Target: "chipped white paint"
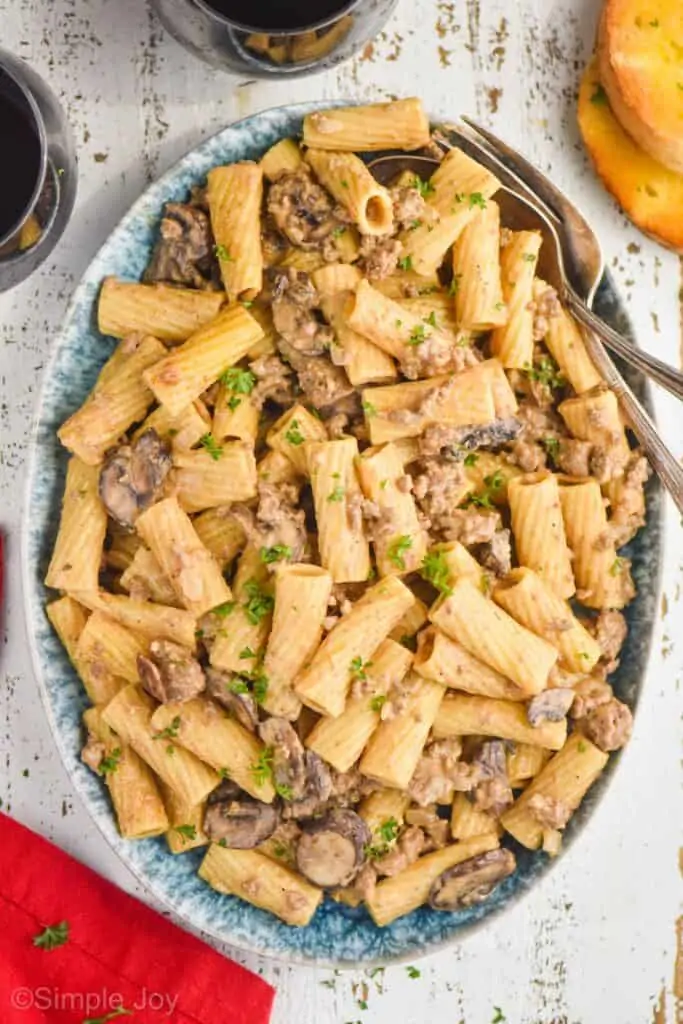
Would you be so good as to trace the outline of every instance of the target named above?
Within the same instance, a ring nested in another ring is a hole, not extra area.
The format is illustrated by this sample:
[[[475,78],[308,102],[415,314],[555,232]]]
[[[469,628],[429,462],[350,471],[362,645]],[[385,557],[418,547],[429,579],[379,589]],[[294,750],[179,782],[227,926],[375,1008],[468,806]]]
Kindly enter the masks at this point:
[[[0,0],[3,44],[28,59],[52,82],[69,110],[80,154],[80,192],[75,216],[61,245],[43,272],[0,301],[0,524],[7,536],[6,642],[0,661],[0,792],[5,808],[125,888],[137,890],[73,795],[45,722],[27,651],[20,586],[19,539],[23,474],[36,391],[49,348],[73,287],[89,260],[143,186],[189,148],[230,121],[269,106],[314,97],[378,98],[409,92],[422,95],[434,113],[472,112],[519,145],[580,203],[599,232],[644,345],[674,363],[679,349],[678,260],[641,237],[608,200],[589,171],[576,134],[574,107],[578,71],[590,51],[597,8],[595,0],[461,0],[404,0],[380,39],[360,58],[329,74],[289,84],[244,84],[201,66],[164,34],[142,0]],[[247,961],[279,987],[274,1024],[421,1023],[489,1024],[499,1006],[508,1024],[649,1024],[662,985],[671,983],[681,887],[676,855],[683,842],[680,754],[683,659],[679,594],[683,548],[678,522],[670,509],[666,580],[668,612],[658,624],[655,650],[633,740],[599,815],[567,859],[521,905],[454,949],[421,962],[421,977],[413,980],[402,966],[370,980],[360,972],[335,977],[329,972]],[[683,418],[673,399],[658,396],[658,414],[675,453],[683,454]],[[364,979],[369,985],[367,1012],[359,1007]]]

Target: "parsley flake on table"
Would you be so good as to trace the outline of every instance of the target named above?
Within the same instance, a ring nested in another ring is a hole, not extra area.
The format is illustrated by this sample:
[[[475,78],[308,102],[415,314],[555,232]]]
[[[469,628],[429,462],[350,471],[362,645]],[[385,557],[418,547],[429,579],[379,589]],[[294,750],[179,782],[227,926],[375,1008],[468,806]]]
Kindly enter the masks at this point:
[[[40,933],[33,938],[33,946],[39,948],[49,951],[56,949],[66,944],[69,938],[69,925],[67,921],[63,921],[55,925],[46,927],[42,933]]]
[[[406,967],[406,970],[409,978],[414,979],[421,977],[421,971],[413,965]]]
[[[504,1014],[500,1007],[494,1007],[494,1015],[492,1019],[491,1024],[503,1024],[507,1019]]]

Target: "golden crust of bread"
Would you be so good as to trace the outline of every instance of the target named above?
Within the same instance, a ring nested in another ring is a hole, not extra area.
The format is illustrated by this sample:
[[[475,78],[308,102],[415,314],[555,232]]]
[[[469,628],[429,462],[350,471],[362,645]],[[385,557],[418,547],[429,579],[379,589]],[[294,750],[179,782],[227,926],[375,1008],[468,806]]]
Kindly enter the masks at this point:
[[[645,152],[670,169],[683,174],[683,3],[679,0],[607,0],[602,14],[598,35],[598,62],[600,79],[615,114],[623,126]]]
[[[585,71],[579,91],[578,118],[580,132],[598,174],[608,191],[612,194],[628,216],[641,230],[666,246],[683,253],[683,176],[664,167],[639,148],[621,126],[610,108],[606,93],[599,81],[597,63],[595,59]]]

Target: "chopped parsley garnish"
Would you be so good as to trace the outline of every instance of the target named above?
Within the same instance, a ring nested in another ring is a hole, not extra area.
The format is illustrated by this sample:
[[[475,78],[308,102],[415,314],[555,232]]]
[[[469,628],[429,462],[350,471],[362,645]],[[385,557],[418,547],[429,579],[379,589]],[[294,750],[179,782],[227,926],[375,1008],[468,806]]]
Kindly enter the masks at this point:
[[[291,422],[289,427],[285,434],[285,438],[291,445],[298,446],[304,443],[305,439],[299,428],[299,423],[297,419],[293,419]]]
[[[527,262],[535,262],[536,258],[536,254],[529,252],[522,254],[522,259]]]
[[[420,324],[413,328],[409,337],[407,344],[411,346],[417,346],[424,343],[428,336],[426,333],[424,325]]]
[[[343,487],[338,483],[328,495],[326,500],[329,502],[343,502],[345,495],[345,491]]]
[[[479,494],[473,494],[468,497],[467,504],[488,509],[493,508],[492,496],[503,487],[505,483],[505,479],[501,471],[497,470],[494,474],[484,477],[484,491]]]
[[[448,288],[448,295],[451,297],[455,297],[459,290],[460,285],[460,281],[462,276],[461,274],[454,274]]]
[[[236,606],[236,601],[228,601],[212,609],[212,613],[222,619],[223,619],[230,615],[234,610]]]
[[[448,596],[452,595],[452,588],[449,583],[450,572],[448,566],[445,554],[439,551],[433,551],[426,554],[424,558],[420,569],[420,573],[423,578],[429,582],[443,595]]]
[[[214,248],[215,255],[220,261],[225,262],[235,262],[228,249],[224,244],[217,244]]]
[[[250,677],[252,682],[252,691],[254,699],[258,705],[263,705],[267,696],[269,683],[267,677],[263,671],[255,673],[252,673]]]
[[[239,660],[248,660],[255,659],[258,657],[257,653],[253,651],[251,647],[245,647],[239,654]]]
[[[223,448],[216,440],[211,433],[207,433],[200,438],[200,444],[214,461],[219,461],[223,454]]]
[[[261,547],[260,552],[260,560],[266,565],[292,558],[292,549],[289,545],[277,544],[270,547]]]
[[[196,827],[191,824],[186,824],[174,827],[174,831],[180,835],[185,843],[193,841],[197,838],[197,834]]]
[[[485,198],[482,193],[478,192],[470,193],[469,200],[469,205],[471,209],[475,207],[486,208],[487,203]]]
[[[548,436],[541,438],[541,443],[545,449],[549,457],[555,461],[556,461],[561,449],[561,442],[558,438],[548,435]]]
[[[436,319],[436,314],[433,310],[428,317],[424,318],[424,323],[429,325],[435,328],[439,328]]]
[[[421,977],[421,971],[416,967],[411,965],[406,967],[407,974],[410,979],[416,979]]]
[[[99,768],[99,772],[104,776],[112,774],[116,772],[119,766],[120,759],[122,755],[122,749],[117,747],[107,756],[100,761]]]
[[[417,650],[417,635],[403,634],[400,638],[399,642],[401,645],[414,652]]]
[[[398,266],[401,270],[406,271],[413,271],[412,258],[409,254],[408,256],[403,257],[398,260]]]
[[[628,559],[618,556],[612,564],[609,570],[610,575],[615,577],[623,573],[628,563]]]
[[[412,548],[413,542],[412,538],[408,535],[401,535],[389,544],[387,551],[387,556],[393,565],[402,570],[406,569],[405,559],[403,558],[405,552]]]
[[[64,945],[68,941],[69,935],[69,925],[67,921],[63,921],[53,926],[47,926],[44,931],[33,938],[33,946],[47,951],[51,951]]]
[[[158,733],[157,732],[152,738],[156,740],[163,739],[177,739],[179,730],[181,724],[181,720],[180,716],[176,716],[172,719],[171,724]]]
[[[335,240],[340,237],[346,233],[346,227],[341,226],[336,228],[332,232],[332,236]]]
[[[371,661],[363,662],[361,656],[357,656],[350,661],[349,670],[354,680],[363,682],[367,681],[367,669],[371,667],[372,663]]]
[[[347,189],[349,188],[349,184],[348,181],[344,180],[343,179],[340,183],[343,188]]]
[[[232,693],[236,695],[246,694],[249,693],[249,687],[247,681],[240,676],[236,676],[227,683],[226,684],[227,689]]]
[[[479,455],[473,452],[469,452],[465,457],[463,461],[465,467],[474,467],[479,459]]]
[[[271,613],[274,607],[274,598],[263,590],[260,584],[254,579],[250,579],[245,585],[244,589],[247,599],[243,606],[247,618],[250,623],[254,625],[259,625],[264,618]]]
[[[251,371],[242,369],[238,367],[230,367],[220,376],[220,382],[224,384],[227,389],[237,394],[247,395],[252,393],[256,383],[256,377]]]
[[[538,364],[534,365],[526,364],[524,370],[530,380],[534,380],[553,389],[559,389],[566,385],[566,379],[553,359],[549,356],[544,356],[539,359]]]
[[[597,105],[608,105],[608,100],[607,95],[602,85],[601,84],[597,84],[593,93],[590,98],[590,102]]]
[[[579,753],[583,753],[586,752],[587,748],[586,743],[582,741],[578,741],[580,742],[577,745],[577,749]]]
[[[228,407],[233,413],[241,405],[242,399],[237,396],[233,394],[227,402]]]
[[[397,820],[392,817],[380,824],[375,830],[375,835],[379,838],[380,842],[376,845],[370,845],[365,848],[366,857],[373,859],[377,859],[382,857],[389,852],[390,846],[394,843],[398,836],[400,830],[400,826]]]
[[[421,219],[415,219],[410,223],[409,228],[409,230],[413,231],[420,227],[423,223]]]
[[[273,751],[271,747],[265,747],[258,759],[250,768],[252,776],[256,785],[260,787],[264,785],[270,780],[272,780],[272,773]]]
[[[367,401],[362,401],[362,408],[366,416],[371,417],[377,415],[377,410],[375,406],[371,402]]]
[[[230,770],[226,767],[222,767],[217,770],[220,778],[224,779],[230,778]]]
[[[370,709],[374,712],[380,712],[387,699],[386,695],[380,694],[373,697],[370,701]]]
[[[425,199],[436,191],[430,181],[421,179],[418,175],[415,175],[413,183],[413,187],[419,192],[420,196]]]

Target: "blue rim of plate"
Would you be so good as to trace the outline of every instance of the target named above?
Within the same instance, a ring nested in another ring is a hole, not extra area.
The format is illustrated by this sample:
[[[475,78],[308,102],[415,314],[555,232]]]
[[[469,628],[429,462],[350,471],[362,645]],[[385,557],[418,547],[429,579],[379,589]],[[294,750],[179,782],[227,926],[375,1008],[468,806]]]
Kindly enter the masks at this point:
[[[75,789],[105,839],[142,886],[190,927],[239,950],[291,963],[343,968],[400,963],[433,953],[457,941],[513,905],[558,862],[513,844],[519,869],[482,904],[455,913],[441,913],[422,907],[384,929],[376,928],[365,910],[325,901],[307,929],[295,929],[242,901],[215,892],[195,874],[204,852],[200,849],[173,857],[163,837],[132,842],[120,838],[104,785],[79,759],[82,736],[80,717],[88,703],[79,680],[43,611],[48,593],[42,582],[54,537],[67,457],[56,438],[56,428],[81,403],[114,345],[97,334],[93,316],[100,283],[108,273],[137,280],[146,262],[164,201],[182,198],[215,164],[257,157],[281,137],[298,133],[305,113],[349,103],[341,100],[290,105],[264,111],[230,125],[188,153],[141,195],[101,247],[75,291],[44,376],[31,439],[22,531],[22,568],[25,605],[31,652],[42,700],[61,758]],[[639,595],[627,610],[629,632],[620,668],[612,681],[617,694],[635,709],[643,687],[654,630],[663,556],[663,507],[661,487],[652,479],[648,485],[647,525],[626,551],[631,558]],[[563,854],[584,829],[612,780],[621,754],[612,757],[606,770],[590,792],[566,829]],[[632,334],[627,316],[608,273],[596,293],[594,310],[623,334]],[[626,366],[619,367],[642,402],[653,411],[649,384]]]

